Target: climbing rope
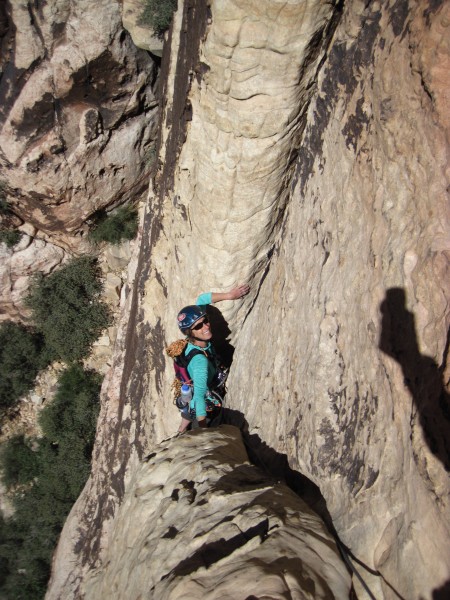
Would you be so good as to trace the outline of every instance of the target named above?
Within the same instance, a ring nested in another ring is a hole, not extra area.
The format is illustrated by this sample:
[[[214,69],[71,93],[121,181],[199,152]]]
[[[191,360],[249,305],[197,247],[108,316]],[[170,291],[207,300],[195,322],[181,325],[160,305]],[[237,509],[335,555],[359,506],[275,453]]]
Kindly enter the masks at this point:
[[[350,559],[349,553],[346,548],[340,540],[336,532],[331,530],[327,527],[329,531],[335,539],[339,551],[344,561],[349,569],[356,577],[364,589],[371,600],[377,600],[360,574]],[[261,458],[256,448],[251,445],[248,434],[241,430],[242,438],[248,454],[256,457],[260,464],[262,469],[273,478],[273,475],[269,468]],[[286,485],[300,497],[301,497],[296,490],[291,487],[285,480]],[[379,573],[373,572],[374,575],[379,576]],[[365,568],[369,570],[367,566]],[[249,449],[252,453],[250,454]]]

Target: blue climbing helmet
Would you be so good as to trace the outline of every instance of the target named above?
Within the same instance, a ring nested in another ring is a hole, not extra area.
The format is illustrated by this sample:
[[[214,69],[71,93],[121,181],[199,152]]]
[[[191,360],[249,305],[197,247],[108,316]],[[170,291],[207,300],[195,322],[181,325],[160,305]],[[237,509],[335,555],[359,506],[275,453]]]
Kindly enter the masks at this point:
[[[190,305],[183,308],[178,314],[177,321],[179,327],[183,334],[186,334],[191,327],[200,319],[206,315],[206,311],[202,307],[195,305]]]

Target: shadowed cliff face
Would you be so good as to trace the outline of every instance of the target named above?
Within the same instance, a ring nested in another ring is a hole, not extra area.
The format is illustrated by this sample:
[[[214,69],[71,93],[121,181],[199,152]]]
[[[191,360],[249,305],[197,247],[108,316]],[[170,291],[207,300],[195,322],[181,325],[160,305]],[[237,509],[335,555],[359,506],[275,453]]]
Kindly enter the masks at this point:
[[[251,295],[232,306],[221,305],[235,348],[226,405],[246,420],[249,435],[320,487],[338,535],[362,565],[363,575],[374,598],[438,598],[450,577],[448,482],[447,466],[449,278],[449,251],[447,189],[448,115],[444,109],[448,85],[450,15],[446,3],[418,1],[358,2],[212,2],[206,28],[189,26],[204,5],[193,1],[180,3],[172,28],[169,54],[164,57],[165,89],[160,147],[160,167],[146,217],[136,280],[124,316],[115,365],[106,383],[93,476],[68,521],[56,559],[50,597],[69,596],[94,564],[101,574],[116,524],[115,516],[139,459],[152,444],[175,431],[178,414],[170,404],[171,365],[165,362],[163,347],[178,336],[175,319],[179,307],[194,300],[199,291],[226,288],[248,279],[252,285]],[[72,564],[72,574],[63,577],[65,560]],[[190,58],[179,61],[179,48]]]

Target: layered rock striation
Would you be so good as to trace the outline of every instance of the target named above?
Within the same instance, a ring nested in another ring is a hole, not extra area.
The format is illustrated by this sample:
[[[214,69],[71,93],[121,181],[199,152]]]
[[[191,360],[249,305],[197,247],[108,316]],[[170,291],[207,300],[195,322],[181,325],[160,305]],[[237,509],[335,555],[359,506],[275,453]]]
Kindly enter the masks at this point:
[[[230,598],[344,598],[349,596],[350,577],[334,542],[321,521],[288,487],[276,482],[249,463],[239,430],[229,425],[215,430],[198,430],[160,444],[134,472],[119,510],[105,556],[106,564],[89,574],[80,591],[84,598],[137,598],[142,597],[164,599]]]
[[[105,385],[92,478],[68,520],[56,558],[49,598],[76,597],[87,577],[92,590],[99,590],[112,543],[121,552],[117,533],[124,524],[123,499],[140,514],[139,501],[128,496],[142,458],[153,444],[176,430],[177,412],[170,404],[171,364],[164,359],[164,346],[178,336],[174,315],[201,291],[226,288],[248,279],[253,289],[245,300],[223,308],[234,350],[227,398],[228,418],[242,424],[267,457],[282,457],[320,488],[340,539],[358,561],[366,587],[353,580],[359,598],[444,598],[450,580],[448,362],[449,291],[448,128],[449,3],[399,0],[383,2],[264,2],[216,0],[207,7],[203,2],[180,2],[163,62],[165,76],[159,171],[147,211],[135,285],[128,298],[118,339],[116,360]],[[185,584],[194,585],[203,571],[186,573]]]

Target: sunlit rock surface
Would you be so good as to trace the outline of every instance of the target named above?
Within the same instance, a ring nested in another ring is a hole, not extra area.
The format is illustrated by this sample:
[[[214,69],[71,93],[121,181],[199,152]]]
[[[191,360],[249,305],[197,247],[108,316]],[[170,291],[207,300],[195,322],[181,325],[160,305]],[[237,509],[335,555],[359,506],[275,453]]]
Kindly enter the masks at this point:
[[[253,292],[236,315],[237,303],[225,313],[236,345],[227,400],[269,446],[289,457],[291,466],[312,479],[323,492],[339,535],[368,569],[365,576],[376,597],[392,597],[391,585],[404,598],[430,597],[450,580],[449,445],[448,345],[449,305],[448,115],[449,3],[427,2],[346,3],[342,13],[327,4],[304,3],[283,5],[286,11],[299,11],[282,22],[283,8],[272,22],[269,16],[278,4],[213,3],[211,25],[200,49],[201,75],[192,81],[189,99],[193,115],[186,127],[187,136],[174,169],[173,190],[166,194],[166,237],[160,236],[161,257],[152,262],[167,290],[148,278],[149,306],[158,289],[172,316],[200,290],[220,289],[250,278]],[[160,317],[169,341],[176,335],[175,321],[149,307],[149,322],[156,326]],[[171,261],[171,245],[176,246],[176,261],[169,272],[163,261]],[[316,60],[303,69],[307,56]]]
[[[163,48],[163,39],[156,36],[153,30],[149,26],[142,22],[142,15],[145,4],[140,0],[123,0],[122,5],[122,22],[124,27],[130,34],[133,40],[134,44],[138,47],[149,51],[156,56],[161,56]]]
[[[289,488],[271,479],[249,463],[239,430],[235,427],[223,426],[219,429],[199,430],[160,444],[134,472],[119,511],[105,557],[105,566],[91,573],[80,590],[85,598],[107,598],[204,599],[271,598],[345,598],[349,595],[350,577],[333,540],[321,521]]]
[[[320,75],[317,93],[310,106],[292,186],[292,194],[257,301],[239,334],[228,399],[267,443],[290,457],[291,466],[314,480],[323,492],[335,525],[344,542],[370,568],[382,574],[378,581],[366,575],[375,597],[395,597],[390,585],[404,598],[429,598],[450,580],[449,448],[450,440],[448,373],[449,282],[448,115],[442,108],[449,96],[449,3],[407,2],[362,4],[353,1],[344,12]],[[249,374],[247,356],[257,357]]]
[[[38,271],[47,275],[62,264],[67,255],[64,249],[60,247],[41,239],[37,239],[24,233],[19,243],[12,249],[8,249],[4,244],[0,245],[0,320],[16,319],[20,320],[29,317],[30,312],[24,305],[24,301],[34,276]]]
[[[115,518],[142,459],[154,443],[175,432],[179,415],[170,403],[171,363],[164,358],[164,346],[178,336],[175,319],[179,307],[194,301],[200,291],[226,288],[248,279],[252,293],[240,303],[218,305],[228,323],[235,349],[227,399],[231,419],[244,423],[263,448],[287,457],[291,467],[313,480],[321,489],[339,537],[351,551],[373,598],[444,599],[450,580],[449,452],[448,333],[449,317],[448,128],[449,4],[441,1],[334,2],[212,2],[209,11],[201,2],[179,3],[168,54],[162,59],[165,77],[159,172],[147,212],[134,292],[127,298],[113,367],[105,385],[92,478],[70,516],[57,553],[49,598],[76,596],[91,569],[90,585],[98,585],[118,523]],[[354,577],[358,598],[370,597]]]
[[[127,202],[137,202],[148,186],[157,121],[157,103],[154,93],[156,67],[148,53],[135,47],[122,25],[120,3],[116,1],[58,0],[37,3],[15,0],[0,5],[1,76],[0,81],[0,181],[2,194],[16,216],[40,238],[48,245],[54,244],[72,252],[88,251],[89,247],[83,234],[87,232],[87,221],[99,210]],[[6,267],[12,273],[8,287],[13,293],[22,274],[12,263]],[[4,312],[14,318],[18,310],[2,301]],[[44,271],[50,271],[54,265],[49,262]]]

